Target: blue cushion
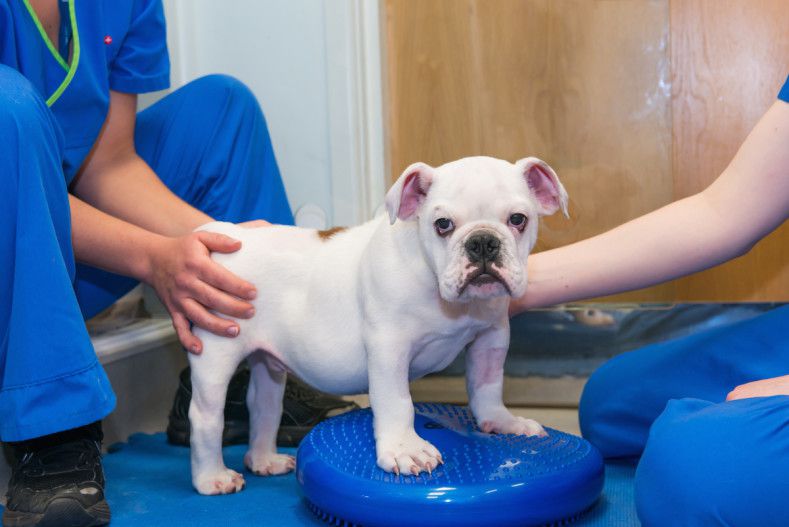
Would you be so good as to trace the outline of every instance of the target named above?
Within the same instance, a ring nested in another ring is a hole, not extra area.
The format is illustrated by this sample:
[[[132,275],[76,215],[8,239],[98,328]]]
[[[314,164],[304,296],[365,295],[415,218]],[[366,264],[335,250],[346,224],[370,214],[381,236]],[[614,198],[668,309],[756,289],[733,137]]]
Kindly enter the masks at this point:
[[[297,455],[297,479],[307,499],[318,512],[346,522],[369,526],[476,526],[482,523],[490,525],[543,525],[574,518],[594,504],[603,489],[604,471],[602,457],[592,445],[579,437],[549,429],[547,437],[486,434],[477,429],[473,416],[467,408],[436,404],[417,404],[414,428],[420,436],[429,441],[441,451],[445,463],[429,474],[397,476],[377,468],[370,410],[359,410],[330,419],[317,426],[302,442]]]

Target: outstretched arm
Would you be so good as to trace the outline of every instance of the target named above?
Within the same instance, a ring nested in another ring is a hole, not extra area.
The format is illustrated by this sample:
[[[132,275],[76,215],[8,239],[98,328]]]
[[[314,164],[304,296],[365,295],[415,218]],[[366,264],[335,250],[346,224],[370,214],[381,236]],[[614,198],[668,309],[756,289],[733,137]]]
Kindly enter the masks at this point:
[[[633,220],[605,233],[576,243],[530,256],[528,262],[529,286],[525,296],[511,303],[512,315],[533,307],[539,307],[646,287],[708,268],[747,253],[753,245],[781,224],[789,215],[789,103],[778,100],[766,112],[748,136],[727,168],[710,186],[703,191]]]

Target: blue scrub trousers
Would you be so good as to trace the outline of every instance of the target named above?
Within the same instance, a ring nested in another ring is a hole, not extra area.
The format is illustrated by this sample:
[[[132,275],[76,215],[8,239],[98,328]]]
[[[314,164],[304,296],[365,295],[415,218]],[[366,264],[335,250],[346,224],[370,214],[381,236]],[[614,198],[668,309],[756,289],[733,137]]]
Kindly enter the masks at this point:
[[[645,526],[789,526],[789,396],[764,397],[725,402],[726,395],[736,386],[752,381],[789,374],[789,306],[784,306],[749,320],[623,354],[606,363],[588,380],[580,404],[580,424],[584,437],[597,446],[606,457],[641,457],[636,473],[635,492],[639,517]]]
[[[101,419],[113,410],[116,399],[93,349],[83,319],[101,311],[136,284],[134,280],[75,264],[72,248],[67,188],[62,168],[63,140],[59,126],[35,88],[17,71],[0,64],[0,199],[0,441],[18,441],[69,429]],[[201,78],[181,88],[138,115],[135,139],[137,150],[170,189],[186,201],[219,220],[234,221],[263,218],[276,223],[292,224],[292,217],[273,152],[265,120],[255,98],[245,86],[232,78],[218,75]]]

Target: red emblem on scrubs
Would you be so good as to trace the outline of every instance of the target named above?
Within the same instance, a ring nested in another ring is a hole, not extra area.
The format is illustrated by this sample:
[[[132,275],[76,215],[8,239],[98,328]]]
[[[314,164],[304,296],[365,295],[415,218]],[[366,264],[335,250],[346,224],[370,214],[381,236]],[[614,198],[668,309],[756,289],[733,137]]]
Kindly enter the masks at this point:
[[[111,44],[113,40],[111,36],[110,35],[106,35],[103,40],[106,45],[110,45]]]

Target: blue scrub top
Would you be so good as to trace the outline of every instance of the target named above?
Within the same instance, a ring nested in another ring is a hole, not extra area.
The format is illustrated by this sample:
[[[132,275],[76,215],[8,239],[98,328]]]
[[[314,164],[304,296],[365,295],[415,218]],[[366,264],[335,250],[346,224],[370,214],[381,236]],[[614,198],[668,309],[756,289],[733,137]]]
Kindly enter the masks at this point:
[[[29,80],[47,102],[61,128],[64,139],[64,172],[67,182],[71,181],[95,142],[106,117],[109,103],[109,90],[130,93],[141,93],[168,88],[170,64],[167,50],[165,22],[161,0],[68,0],[73,40],[71,64],[67,63],[47,37],[27,0],[0,0],[0,62],[17,70]]]

